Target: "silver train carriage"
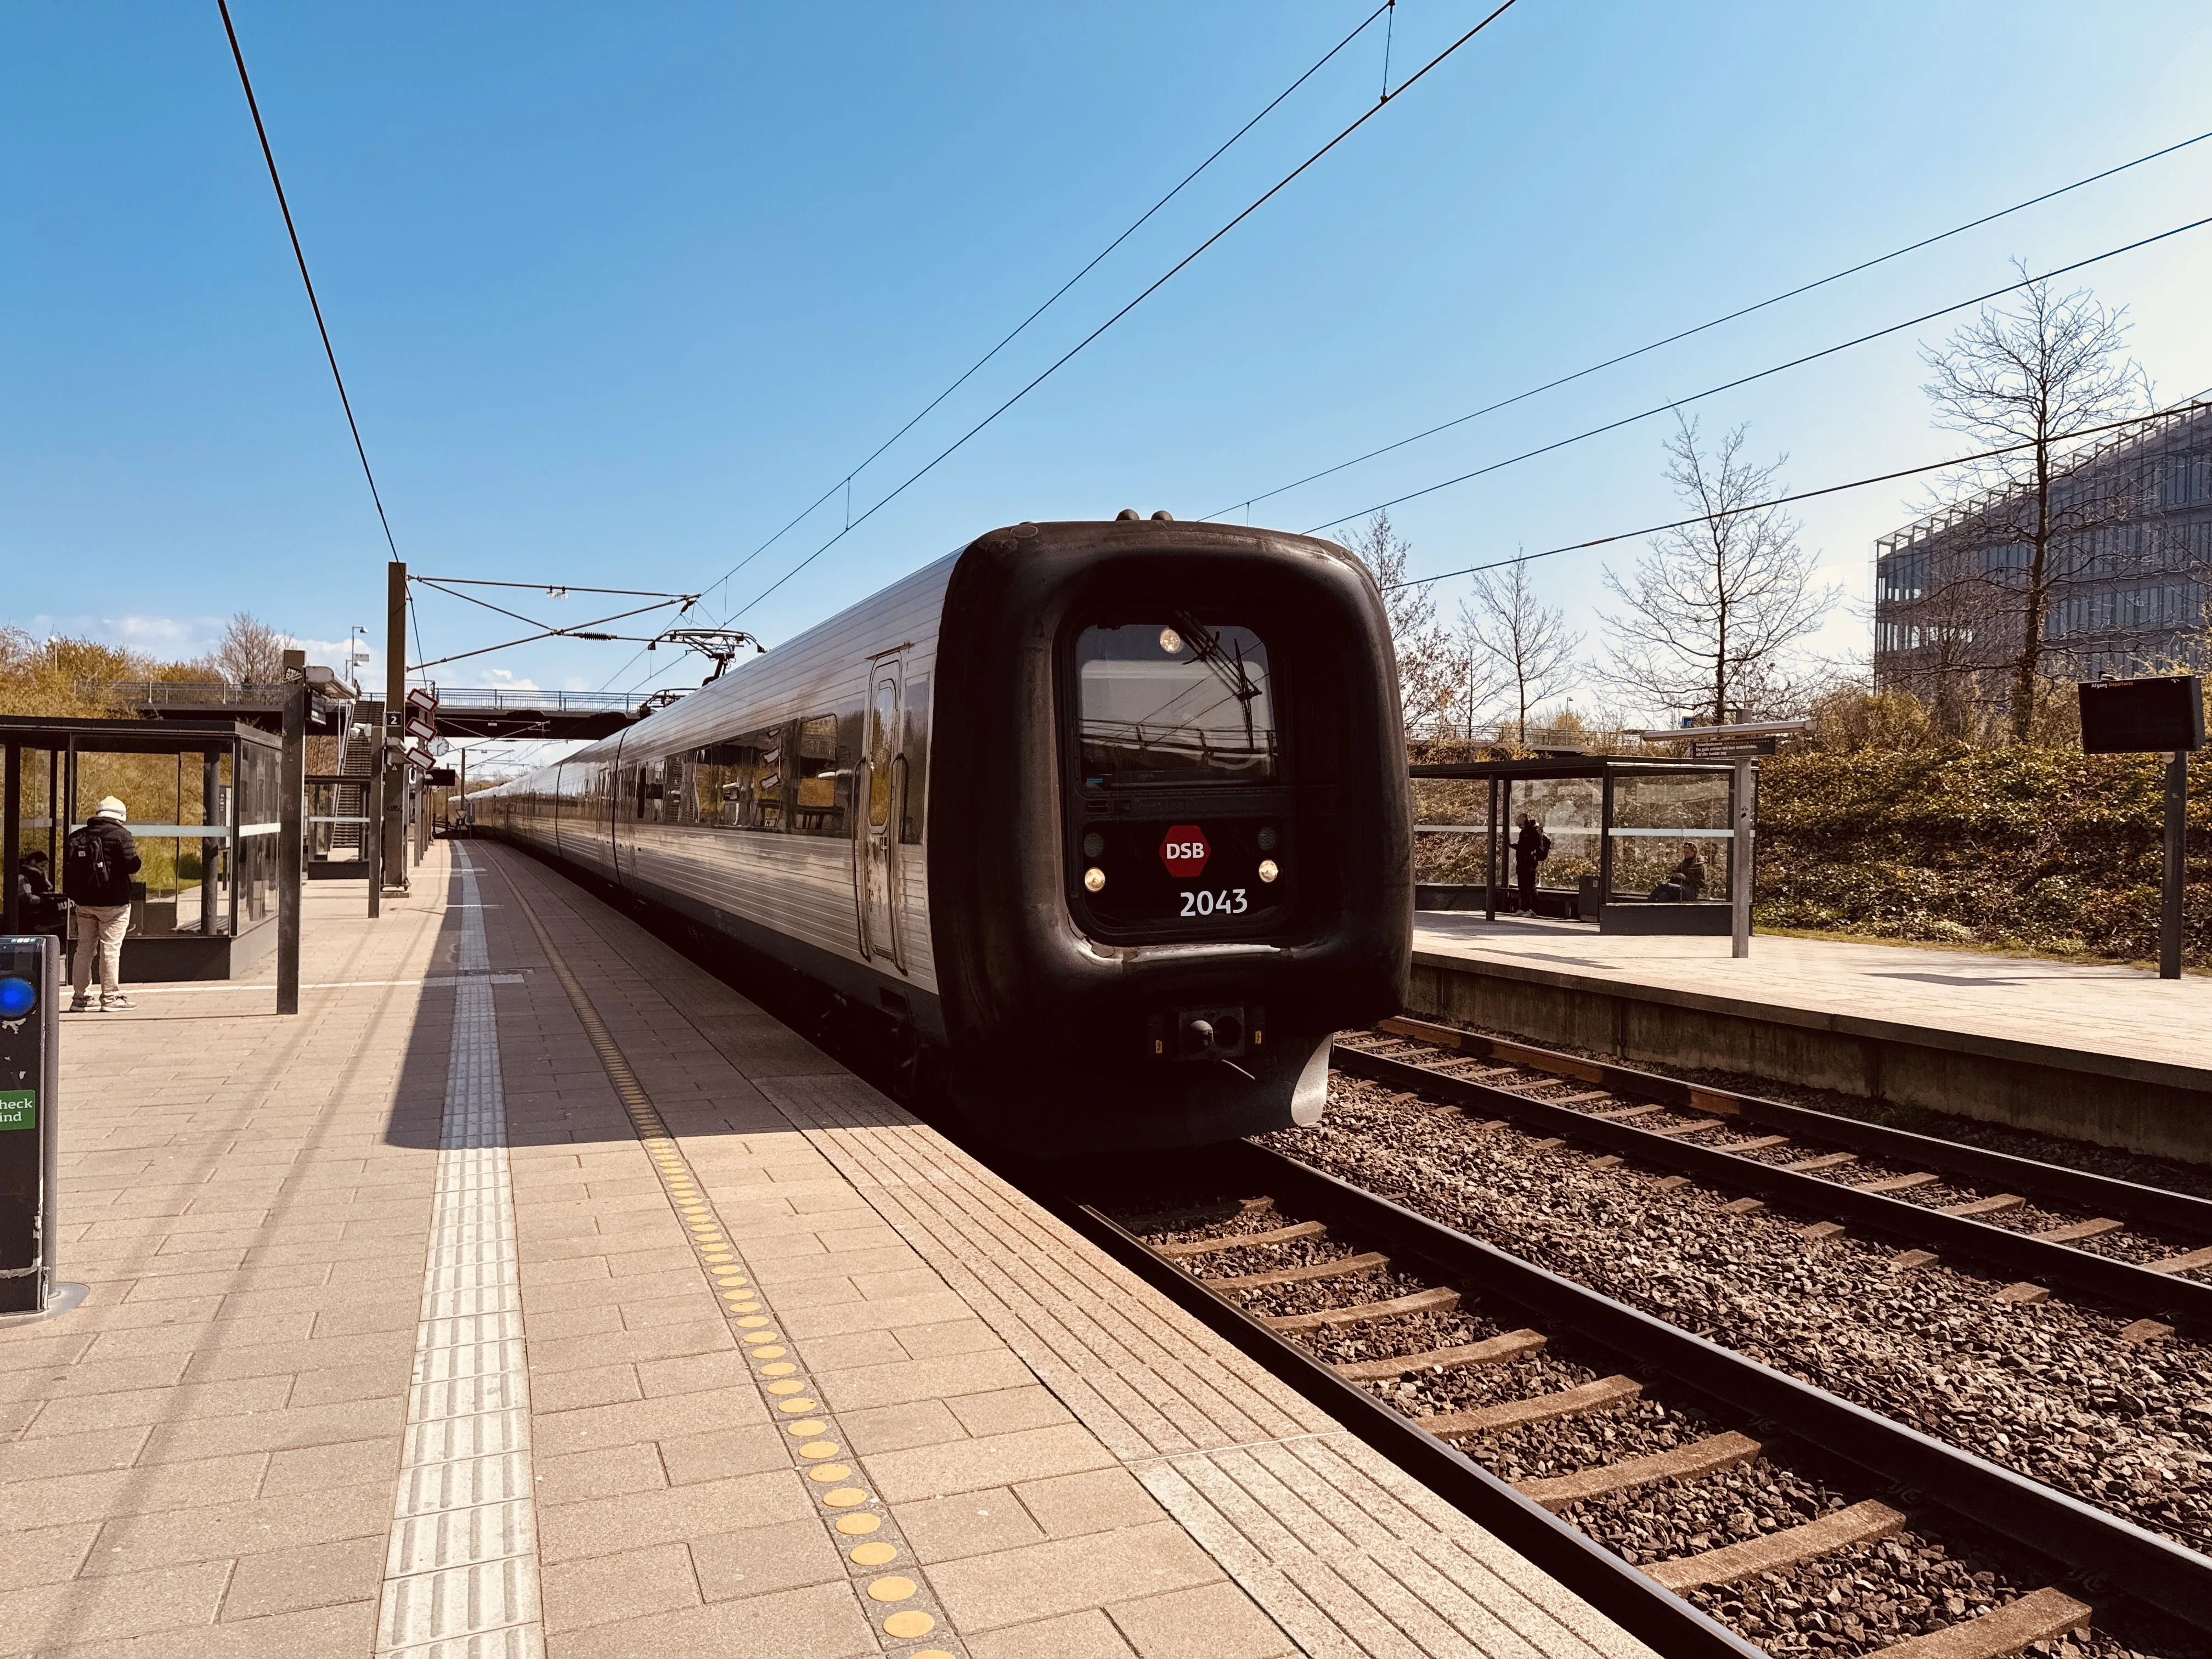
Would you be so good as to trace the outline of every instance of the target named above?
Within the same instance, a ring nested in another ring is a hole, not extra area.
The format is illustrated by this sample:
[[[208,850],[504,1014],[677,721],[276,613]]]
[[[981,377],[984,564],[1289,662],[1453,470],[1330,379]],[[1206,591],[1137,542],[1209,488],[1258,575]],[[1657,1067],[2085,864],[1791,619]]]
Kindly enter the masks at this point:
[[[1380,596],[1363,565],[1332,542],[1267,530],[1125,516],[1112,522],[1024,523],[994,531],[611,738],[472,800],[477,828],[568,864],[799,971],[904,1027],[939,1060],[957,1107],[983,1133],[1043,1154],[1198,1144],[1316,1120],[1325,1097],[1329,1033],[1398,1010],[1408,974],[1412,894],[1409,812],[1394,659]]]

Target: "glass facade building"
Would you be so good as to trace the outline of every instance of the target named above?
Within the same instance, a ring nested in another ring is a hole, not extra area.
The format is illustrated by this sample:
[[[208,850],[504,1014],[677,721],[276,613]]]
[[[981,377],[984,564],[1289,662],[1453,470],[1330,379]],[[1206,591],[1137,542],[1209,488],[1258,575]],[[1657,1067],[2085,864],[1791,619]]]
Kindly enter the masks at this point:
[[[2066,456],[2051,493],[2040,670],[2051,677],[2087,678],[2203,668],[2207,659],[2208,586],[2212,586],[2212,410],[2197,409],[2155,417]],[[2018,659],[2026,633],[2032,544],[2023,537],[2035,511],[2033,493],[2017,488],[1994,490],[1929,515],[1876,544],[1875,673],[1878,685],[1937,701],[1956,681],[2005,673]]]

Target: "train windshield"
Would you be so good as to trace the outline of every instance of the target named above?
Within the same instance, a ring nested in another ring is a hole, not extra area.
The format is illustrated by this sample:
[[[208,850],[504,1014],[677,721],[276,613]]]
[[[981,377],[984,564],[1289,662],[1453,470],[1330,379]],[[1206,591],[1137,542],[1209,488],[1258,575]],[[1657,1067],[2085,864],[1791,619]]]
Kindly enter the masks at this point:
[[[1096,786],[1137,784],[1268,783],[1277,776],[1277,739],[1266,647],[1253,630],[1235,626],[1210,626],[1181,616],[1167,621],[1085,629],[1076,644],[1081,766],[1085,782]]]

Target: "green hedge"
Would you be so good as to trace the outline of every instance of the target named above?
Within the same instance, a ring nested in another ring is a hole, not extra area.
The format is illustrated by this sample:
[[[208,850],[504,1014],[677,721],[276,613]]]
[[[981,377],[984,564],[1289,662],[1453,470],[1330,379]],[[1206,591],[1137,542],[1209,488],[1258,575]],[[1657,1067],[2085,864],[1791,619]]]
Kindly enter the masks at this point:
[[[2163,757],[2105,757],[2042,748],[1958,748],[1797,753],[1765,762],[1759,784],[1756,915],[1761,925],[2139,959],[2156,957],[2163,823]],[[2192,764],[2185,957],[2192,965],[2212,966],[2212,755]]]

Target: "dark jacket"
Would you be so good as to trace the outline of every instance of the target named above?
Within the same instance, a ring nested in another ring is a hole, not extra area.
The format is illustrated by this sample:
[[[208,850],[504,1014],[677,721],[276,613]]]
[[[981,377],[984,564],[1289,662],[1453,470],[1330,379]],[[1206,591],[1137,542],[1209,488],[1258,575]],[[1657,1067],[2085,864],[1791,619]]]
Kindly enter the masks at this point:
[[[63,860],[64,889],[69,897],[78,905],[107,907],[130,904],[132,898],[131,877],[142,868],[133,837],[123,823],[111,817],[94,818],[82,831],[73,831],[70,839],[74,843],[82,834],[96,837],[104,847],[107,878],[103,883],[80,874],[79,865],[64,845]]]

